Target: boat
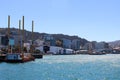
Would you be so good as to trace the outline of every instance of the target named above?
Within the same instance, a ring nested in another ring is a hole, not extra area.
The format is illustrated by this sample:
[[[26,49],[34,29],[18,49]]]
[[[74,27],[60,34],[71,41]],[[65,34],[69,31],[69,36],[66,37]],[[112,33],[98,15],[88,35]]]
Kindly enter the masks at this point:
[[[23,62],[23,60],[20,54],[16,53],[10,53],[6,55],[5,62],[9,62],[14,63],[19,62]]]
[[[31,54],[25,55],[18,53],[13,53],[11,54],[10,52],[8,55],[7,53],[5,60],[4,59],[5,62],[14,63],[22,63],[30,61],[34,61],[35,59]]]
[[[19,49],[17,52],[13,51],[12,50],[15,44],[14,39],[15,38],[10,35],[10,16],[8,16],[8,31],[7,35],[8,41],[7,39],[8,43],[7,41],[8,45],[7,51],[5,55],[0,55],[0,61],[4,62],[17,63],[26,62],[30,61],[34,61],[36,57],[37,58],[42,58],[43,56],[44,55],[33,54],[33,55],[30,53],[25,53],[23,45],[25,44],[23,43],[22,43],[22,47],[20,47],[21,44],[19,44]],[[25,41],[24,36],[24,15],[22,19],[23,23],[22,27],[23,27],[22,33],[23,39],[22,37],[23,42]],[[19,20],[19,28],[18,32],[19,30],[19,35],[21,35],[21,30],[20,32],[21,24],[21,20]],[[32,20],[32,37],[33,35],[33,27],[34,23]],[[22,39],[20,38],[19,38],[20,40]],[[32,38],[33,40],[33,37]]]
[[[31,61],[35,59],[31,54],[27,54],[27,56],[22,49],[19,53],[15,53],[12,51],[12,47],[16,44],[14,42],[14,38],[10,38],[10,16],[8,16],[8,37],[9,41],[8,44],[9,42],[8,47],[8,53],[7,53],[5,58],[5,62],[14,62],[12,63],[21,62],[26,62]],[[21,35],[24,36],[24,15],[22,19],[23,23],[23,33],[22,31],[23,35]],[[20,29],[21,22],[19,19],[19,36],[21,34]],[[24,41],[24,37],[23,37],[23,41]],[[10,47],[10,45],[11,46],[11,50]],[[9,51],[10,48],[10,52]],[[19,43],[19,45],[20,45],[20,44]],[[23,47],[22,48],[23,50]]]

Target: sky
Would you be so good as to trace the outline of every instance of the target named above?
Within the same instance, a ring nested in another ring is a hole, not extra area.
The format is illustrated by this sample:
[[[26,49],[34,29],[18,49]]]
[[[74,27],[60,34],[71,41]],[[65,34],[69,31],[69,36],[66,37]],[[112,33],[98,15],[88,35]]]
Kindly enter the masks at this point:
[[[72,36],[76,35],[82,38],[84,38],[90,41],[107,41],[107,42],[111,41],[120,40],[120,0],[1,0],[0,3],[0,27],[3,27],[1,28],[7,27],[8,23],[8,15],[10,15],[11,19],[11,27],[18,28],[18,23],[22,18],[22,16],[25,16],[25,29],[31,31],[32,21],[33,19],[34,21],[34,32],[46,33],[55,34],[64,34]]]

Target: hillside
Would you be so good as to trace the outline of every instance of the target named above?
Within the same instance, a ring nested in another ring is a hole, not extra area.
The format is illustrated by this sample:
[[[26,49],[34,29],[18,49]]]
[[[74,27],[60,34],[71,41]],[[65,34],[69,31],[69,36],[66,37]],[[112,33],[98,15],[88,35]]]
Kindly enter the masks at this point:
[[[120,40],[116,40],[118,41],[109,42],[109,45],[114,48],[116,47],[120,47]]]
[[[61,34],[49,34],[51,35],[56,39],[62,39],[63,38],[71,40],[77,39],[80,40],[83,45],[88,42],[90,42],[88,40],[81,38],[77,36],[72,36]],[[34,32],[34,40],[41,38],[48,33],[42,33]],[[32,35],[31,31],[24,30],[26,31],[24,31],[25,35],[25,39],[26,41],[31,39],[32,38],[31,34]],[[18,29],[14,28],[11,28],[10,30],[12,35],[18,35]],[[0,28],[0,34],[7,34],[7,28]],[[22,33],[22,30],[21,31]]]

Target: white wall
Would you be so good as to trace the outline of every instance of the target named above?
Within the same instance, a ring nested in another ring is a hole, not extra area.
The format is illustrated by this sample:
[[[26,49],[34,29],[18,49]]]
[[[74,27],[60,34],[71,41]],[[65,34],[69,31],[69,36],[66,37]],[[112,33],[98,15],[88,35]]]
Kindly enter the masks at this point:
[[[54,54],[63,54],[63,50],[65,50],[63,48],[54,46],[50,46],[50,51],[47,52],[52,52]],[[66,49],[66,54],[72,54],[74,51],[71,49]],[[43,46],[39,46],[41,47],[37,47],[35,48],[41,51],[43,51]]]

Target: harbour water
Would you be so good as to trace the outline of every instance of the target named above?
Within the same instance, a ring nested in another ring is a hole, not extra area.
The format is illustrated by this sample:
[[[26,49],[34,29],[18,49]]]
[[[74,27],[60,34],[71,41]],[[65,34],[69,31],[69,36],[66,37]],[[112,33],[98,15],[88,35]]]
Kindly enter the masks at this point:
[[[120,54],[110,54],[108,55],[54,55],[44,56],[43,59],[36,59],[35,61],[24,63],[10,64],[12,63],[0,63],[0,80],[120,80]]]

